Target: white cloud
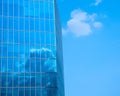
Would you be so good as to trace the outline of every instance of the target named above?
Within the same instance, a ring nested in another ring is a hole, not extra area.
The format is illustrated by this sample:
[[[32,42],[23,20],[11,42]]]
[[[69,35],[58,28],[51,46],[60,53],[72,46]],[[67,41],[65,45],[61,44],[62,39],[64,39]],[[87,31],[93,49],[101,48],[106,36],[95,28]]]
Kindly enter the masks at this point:
[[[94,22],[93,25],[95,28],[101,28],[102,27],[102,23],[100,22]]]
[[[75,9],[77,10],[73,10],[71,13],[71,19],[67,21],[66,28],[64,28],[62,29],[63,33],[63,34],[67,34],[69,32],[73,33],[75,36],[80,37],[78,36],[83,36],[88,35],[92,33],[92,28],[98,28],[102,27],[102,23],[97,21],[96,20],[97,14],[95,14],[95,13],[91,15],[86,12],[79,9]]]
[[[94,4],[96,6],[97,6],[103,1],[101,0],[96,0]]]
[[[68,31],[66,29],[62,28],[62,33],[63,35],[67,34]]]

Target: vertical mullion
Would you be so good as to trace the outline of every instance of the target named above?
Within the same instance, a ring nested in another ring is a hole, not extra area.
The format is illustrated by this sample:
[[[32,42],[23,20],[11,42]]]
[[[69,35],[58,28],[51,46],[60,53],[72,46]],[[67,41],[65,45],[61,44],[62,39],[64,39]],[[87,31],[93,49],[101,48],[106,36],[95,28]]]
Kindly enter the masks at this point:
[[[51,22],[50,14],[51,10],[50,9],[50,3],[52,2],[49,1],[48,5],[48,9],[49,13],[48,11],[49,15],[49,19],[48,17],[49,22],[49,26],[50,38],[50,48],[51,50],[52,42],[51,44],[51,39],[52,33],[51,35],[52,32],[51,31],[50,20]]]
[[[14,55],[11,56],[13,56],[12,59],[13,62],[12,67],[12,71],[13,69],[12,74],[12,80],[13,81],[12,83],[12,88],[13,86],[12,92],[12,96],[14,93],[13,94],[14,90],[14,86],[13,83],[15,82],[15,81],[14,80],[14,67],[15,64],[14,59]],[[14,42],[13,44],[14,41],[14,24],[13,22],[13,30],[12,28],[13,33],[12,31],[13,39],[11,45],[12,43],[12,55],[14,51]],[[14,12],[15,14],[14,9],[14,5],[13,8],[13,16],[14,16]],[[13,0],[13,4],[14,4],[14,0]],[[13,20],[14,23],[14,18],[13,17]]]
[[[1,81],[2,83],[2,77],[3,79],[2,75],[3,73],[2,72],[2,67],[3,69],[2,65],[3,57],[2,59],[3,53],[2,55],[3,52],[2,51],[3,47],[2,49],[3,45],[3,0],[2,1],[2,17],[1,15],[2,19],[2,24],[1,28],[2,26],[1,31],[2,36],[1,41],[1,75],[0,73],[1,77]],[[0,94],[0,96],[2,95],[2,91],[1,90],[3,89],[2,86],[3,88],[2,84],[1,82]]]
[[[30,76],[29,79],[30,78],[29,92],[30,92],[29,95],[30,93],[30,96],[31,96],[31,82],[31,78],[30,77],[31,77],[31,68],[30,67],[32,66],[29,66],[29,70],[28,74],[29,72],[28,76]],[[29,37],[29,42],[28,47],[30,52],[30,38],[31,40],[30,35],[30,22],[29,24],[29,31],[28,29]],[[28,16],[29,19],[29,23],[31,18],[30,17],[30,5],[29,1],[27,1],[28,3],[28,8],[29,14],[28,12],[29,18]],[[29,63],[31,63],[30,61]]]
[[[7,57],[7,67],[6,68],[7,68],[7,71],[6,71],[7,73],[6,73],[6,83],[8,83],[8,73],[9,71],[8,70],[9,69],[8,60],[9,60],[9,57],[8,57],[8,46],[9,46],[8,38],[6,38],[6,41],[7,41],[6,43],[8,44],[6,44],[7,48],[6,52],[7,52],[7,56],[6,57]],[[7,16],[8,18],[5,19],[7,20],[7,24],[6,24],[8,29],[8,24],[9,22],[8,22],[9,17],[8,17],[9,16],[9,12],[7,13]],[[6,85],[6,96],[8,96],[9,93],[8,93],[8,85]],[[7,31],[6,31],[6,37],[9,35],[8,33],[9,33],[9,30],[7,29]],[[9,0],[8,0],[8,2],[7,2],[7,11],[9,6]],[[8,94],[7,93],[8,93]]]
[[[35,49],[37,49],[36,42],[35,38],[36,40],[36,35],[35,24],[35,18],[36,20],[35,11],[35,1],[33,0],[32,4],[33,2],[33,10],[34,16],[32,17],[34,18],[33,21],[34,19],[33,23],[34,21],[33,25],[34,23],[33,27],[34,25],[33,29],[34,38],[33,42],[34,40],[33,45]],[[35,93],[35,96],[36,96],[36,82],[36,78],[35,78],[36,76],[36,53],[37,54],[36,52],[34,59],[34,61],[35,65],[34,63],[35,69],[35,71],[33,75],[35,76],[35,77],[33,77],[35,79],[34,83],[35,85],[35,89],[33,89]]]
[[[20,30],[20,21],[21,23],[20,18],[20,14],[19,10],[20,12],[19,8],[20,9],[18,5],[18,18],[19,16],[18,21],[18,31],[17,29],[18,35],[18,40],[17,45],[18,43],[17,47],[18,49],[18,53],[20,53],[19,50],[19,46],[20,38],[19,34]],[[20,76],[20,65],[19,60],[20,62],[19,54],[17,58],[18,58],[18,75],[17,73],[18,77],[18,96],[19,96],[20,90],[20,85],[19,87],[20,78],[19,80]],[[18,4],[20,4],[19,0],[18,0]]]
[[[25,18],[26,20],[25,16],[23,16],[24,20],[23,25],[23,30],[24,28],[23,33],[24,36],[23,37],[24,41],[23,44],[20,45],[22,46],[24,55],[25,55],[25,43],[26,45],[25,39],[26,35],[25,37],[25,31],[26,33],[25,28],[25,20],[26,22]],[[23,81],[24,85],[23,83],[24,96],[25,96],[25,89],[26,91],[25,84],[25,66],[24,64],[23,74]],[[25,60],[24,62],[25,64],[26,59],[26,56],[24,56],[24,60]],[[22,3],[22,7],[24,8],[24,3]],[[23,58],[23,57],[21,58],[22,60]],[[23,2],[23,1],[22,0],[22,2]],[[22,54],[22,51],[21,52]]]
[[[48,12],[48,16],[49,14],[48,19],[48,27],[49,25],[48,29],[49,27],[48,31],[50,32],[48,32],[50,36],[46,36],[49,37],[49,41],[50,40],[48,44],[50,44],[47,46],[50,46],[50,47],[47,48],[50,48],[49,50],[51,50],[51,29],[50,31],[51,27],[50,29],[50,2],[49,0],[47,7],[48,5],[48,10],[47,8]],[[48,73],[48,77],[49,75],[51,73]],[[48,79],[48,78],[47,77],[47,79]],[[48,80],[47,81],[48,83]]]
[[[44,22],[42,23],[44,23],[44,27],[43,31],[44,35],[44,42],[43,46],[46,47],[46,43],[45,45],[46,41],[46,37],[45,28],[45,1],[43,1],[43,6],[44,18],[43,17]],[[45,53],[45,57],[44,60],[46,58],[46,54]],[[46,82],[46,77],[45,80]],[[46,76],[46,73],[45,74]],[[43,73],[43,75],[44,75],[44,74]]]
[[[40,96],[42,96],[42,73],[41,60],[40,61],[41,57],[41,50],[40,53],[40,58],[39,56],[40,64],[40,74],[39,72],[40,78],[40,87],[39,85],[40,91]],[[39,14],[39,18],[38,16],[39,24],[39,28],[40,26],[39,30],[39,34],[40,42],[39,46],[41,49],[41,40],[42,42],[41,37],[41,31],[40,33],[41,29],[40,31],[41,26],[40,19],[41,19],[40,15],[40,11]],[[41,1],[37,1],[39,2],[39,12],[40,10],[41,5],[40,7],[41,4]]]

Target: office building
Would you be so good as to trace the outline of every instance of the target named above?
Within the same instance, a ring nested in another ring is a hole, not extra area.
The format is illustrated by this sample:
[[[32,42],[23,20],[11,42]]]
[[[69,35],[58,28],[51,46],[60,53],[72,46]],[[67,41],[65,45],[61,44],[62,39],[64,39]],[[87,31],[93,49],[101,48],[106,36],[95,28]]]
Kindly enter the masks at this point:
[[[62,47],[61,30],[59,18],[55,0],[0,0],[0,96],[64,96],[64,87],[63,68]]]

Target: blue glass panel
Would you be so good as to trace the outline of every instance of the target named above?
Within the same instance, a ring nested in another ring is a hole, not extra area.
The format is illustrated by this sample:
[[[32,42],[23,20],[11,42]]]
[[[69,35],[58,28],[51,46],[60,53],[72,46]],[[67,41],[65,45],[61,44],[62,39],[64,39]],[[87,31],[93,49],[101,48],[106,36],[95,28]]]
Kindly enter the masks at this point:
[[[12,87],[13,83],[13,74],[8,74],[7,79],[8,87]]]
[[[2,57],[1,62],[1,72],[6,72],[7,71],[6,66],[7,65],[6,60],[8,59],[4,58],[4,60]]]
[[[57,96],[57,88],[47,88],[47,96]]]
[[[43,67],[43,71],[48,72],[56,72],[57,70],[56,60],[52,59],[54,58],[49,58],[51,59],[45,61],[45,66]]]
[[[27,47],[25,47],[25,56],[28,58],[30,55],[30,49],[27,45]]]
[[[46,78],[47,77],[46,83],[47,81],[47,86],[50,87],[57,87],[57,78],[56,74],[47,74]]]
[[[56,59],[56,46],[50,46],[50,51],[51,49],[52,51],[52,57],[50,58],[55,59]],[[48,47],[49,49],[49,46],[47,46]]]
[[[39,59],[41,50],[39,49],[37,49],[33,47],[30,49],[30,57],[31,61],[33,59]]]
[[[13,24],[13,18],[9,18],[9,23],[7,24],[9,24],[8,28],[11,29],[13,29],[14,24],[16,25],[17,25],[16,22],[16,18],[14,18],[14,22]]]
[[[12,88],[7,88],[7,96],[12,96]]]
[[[46,44],[51,44],[51,34],[52,33],[48,32],[46,34]]]
[[[1,49],[2,55],[0,56],[4,57],[7,57],[7,45],[5,43],[4,45],[0,44],[2,45]]]
[[[0,32],[0,43],[3,42],[3,33],[1,29]]]
[[[35,2],[34,5],[34,17],[37,17],[38,18],[40,14],[39,2],[37,1],[38,2],[33,1]]]
[[[52,45],[56,45],[56,38],[54,33],[52,33],[51,36],[51,43]]]
[[[32,89],[28,88],[23,89],[25,90],[25,96],[33,96],[29,94],[32,92],[31,91],[31,90]]]
[[[8,42],[9,33],[8,30],[3,30],[3,40],[4,42]]]
[[[41,74],[40,73],[36,73],[35,79],[36,81],[35,82],[36,84],[35,85],[36,87],[40,87],[41,85]]]
[[[6,29],[8,28],[8,21],[9,19],[7,17],[3,17],[3,28]]]
[[[2,0],[0,2],[1,7],[0,5],[0,17],[2,14],[2,9],[3,3],[2,5]]]
[[[41,95],[41,89],[40,88],[36,88],[36,94],[34,95],[39,96]],[[45,95],[44,94],[44,96],[45,96]]]
[[[23,32],[25,36],[24,38],[25,40],[25,44],[28,45],[29,45],[30,41],[30,32],[26,31],[27,32]],[[22,37],[21,36],[21,38],[22,38]]]
[[[43,73],[44,72],[56,72],[57,71],[56,60],[54,60],[54,56],[52,59],[51,57],[47,60],[42,60],[42,65],[41,65]]]
[[[50,14],[49,14],[51,19],[54,19],[55,18],[54,14],[55,16],[54,7],[54,3],[52,2],[51,1],[49,5],[50,7]]]
[[[41,1],[40,4],[40,18],[44,18],[44,1]]]
[[[30,19],[29,18],[25,18],[25,23],[24,21],[25,25],[24,23],[25,28],[24,26],[25,30],[29,30],[30,28],[30,24],[29,26],[30,22]]]
[[[45,20],[45,30],[46,32],[50,32],[50,22],[49,21],[51,20]]]
[[[34,9],[34,1],[28,1],[29,5],[30,8]]]
[[[2,16],[0,16],[0,29],[2,29]]]
[[[40,30],[40,20],[38,19],[36,19],[34,20],[35,24],[35,30],[38,30],[36,31]]]
[[[29,11],[28,7],[24,7],[24,16],[29,16],[29,15],[30,11],[29,13],[30,9]]]
[[[2,76],[1,78],[2,66],[2,59],[0,55],[0,85],[1,87],[1,82],[2,82],[1,80]]]
[[[39,8],[41,6],[39,4],[41,3],[38,1],[33,1],[34,3],[34,8]]]
[[[19,88],[18,92],[19,90],[19,95],[17,96],[24,96],[24,88]]]
[[[19,31],[19,39],[18,43],[23,44],[25,43],[25,32],[23,31]],[[27,37],[27,39],[28,39],[28,38]]]
[[[55,21],[53,20],[48,21],[50,22],[50,32],[55,33],[55,24],[54,26]]]
[[[30,33],[30,43],[31,45],[35,44],[35,36],[34,32],[30,32],[29,35]]]
[[[31,87],[35,87],[35,73],[32,73],[31,76]]]
[[[8,10],[8,4],[7,3],[3,3],[3,15],[6,16],[7,16],[9,11]],[[5,1],[7,0],[2,0]]]
[[[56,74],[52,73],[47,73],[49,74],[42,74],[42,86],[47,87],[45,86],[50,87],[56,87],[57,85],[57,83]]]
[[[14,39],[13,41],[14,35],[13,37],[14,33],[13,30],[9,30],[8,41],[9,43],[13,43]],[[12,50],[11,49],[11,51],[12,51]]]
[[[15,30],[14,30],[13,34],[14,33],[13,37],[14,35],[13,41],[14,39],[14,43],[18,43],[19,41],[19,32]]]
[[[47,79],[46,74],[42,74],[42,85],[43,87],[47,86],[46,77]]]
[[[19,80],[18,84],[19,83],[18,85],[21,87],[24,87],[25,81],[25,76],[23,72],[21,75],[20,73],[18,78]]]
[[[25,63],[25,68],[26,72],[30,72],[31,70],[30,66],[31,68],[31,62],[29,58],[28,58]]]
[[[25,8],[23,6],[19,6],[19,10],[17,11],[20,13],[18,13],[21,17],[24,16],[23,9]],[[20,0],[19,2],[21,2]]]
[[[26,7],[28,7],[29,3],[28,4],[28,0],[24,0],[23,2],[23,6]]]
[[[14,57],[18,57],[17,58],[20,56],[19,51],[19,46],[20,45],[16,44],[14,46]]]
[[[49,5],[48,7],[49,2],[48,1],[44,1],[44,9],[45,13],[44,18],[49,18]]]
[[[35,27],[34,20],[34,19],[30,19],[30,30],[34,30],[34,25]]]
[[[2,75],[2,87],[7,87],[8,86],[7,79],[7,75],[8,74],[4,73]]]
[[[35,94],[35,88],[31,88],[31,96],[34,96]]]
[[[14,58],[12,57],[14,57],[13,49],[14,51],[13,47],[14,49],[14,45],[12,44],[8,44],[8,52],[7,57]],[[10,58],[8,58],[8,59],[9,59]]]
[[[19,46],[20,50],[20,54],[19,52],[20,56],[20,58],[26,58],[26,54],[28,54],[28,52],[26,52],[26,47],[24,45],[20,44]]]
[[[18,83],[19,79],[19,76],[18,78],[19,74],[18,75],[17,73],[13,75],[13,85],[14,87],[18,87],[19,85],[19,81]]]
[[[47,96],[47,92],[46,88],[42,88],[42,96]]]
[[[45,22],[42,18],[42,20],[40,20],[40,31],[44,31],[45,29]]]
[[[40,32],[40,33],[41,45],[44,45],[45,43],[45,32]]]
[[[29,8],[30,11],[29,16],[34,17],[34,8],[33,1],[29,1],[29,6],[30,10]]]
[[[30,67],[30,72],[35,72],[36,64],[35,58],[31,58],[29,62],[30,62],[29,69]]]
[[[13,68],[14,67],[13,69],[15,69],[12,71],[17,72],[18,72],[19,68],[19,67],[18,63],[19,65],[18,61],[18,57],[17,59],[14,55],[14,62],[13,60],[14,64]]]
[[[25,22],[24,18],[19,18],[19,23],[18,21],[19,25],[19,30],[24,30],[24,22]]]
[[[26,58],[20,58],[19,61],[19,68],[20,72],[25,72],[26,71],[25,68]]]
[[[12,58],[9,58],[6,63],[7,64],[6,68],[7,66],[7,72],[13,72],[13,65],[14,63]]]
[[[9,16],[13,16],[14,11],[13,8],[14,10],[14,5],[12,4],[8,4],[8,12]],[[15,8],[16,8],[16,7],[15,6]]]
[[[13,11],[11,15],[15,16],[19,16],[19,12],[18,14],[20,7],[19,6],[15,1],[15,0],[10,0],[11,2],[10,7],[11,5],[10,13],[13,9]],[[13,2],[14,1],[14,5]],[[23,0],[21,0],[21,1],[22,1]],[[18,2],[18,1],[17,0],[17,2]],[[15,3],[16,3],[16,4],[15,5]]]
[[[6,90],[8,90],[6,88],[2,88],[1,91],[1,96],[6,96],[7,92]]]
[[[30,80],[31,82],[31,74],[30,73],[26,73],[25,76],[25,85],[26,87],[30,87],[31,85]]]
[[[34,33],[35,35],[35,43],[40,46],[41,43],[40,32],[36,32]]]
[[[20,18],[15,18],[17,17],[13,18],[9,18],[11,19],[10,23],[11,27],[9,28],[16,30],[20,29],[19,28],[19,22],[18,24],[19,21],[22,22],[18,19]],[[14,23],[13,21],[14,18]],[[14,25],[14,29],[13,27]]]
[[[18,88],[13,88],[13,92],[12,95],[14,96],[18,96]]]
[[[40,8],[35,8],[34,10],[36,11],[34,13],[36,14],[33,16],[39,17],[40,12],[39,9]]]
[[[3,0],[1,1],[5,4],[8,3],[9,0]]]
[[[2,74],[0,73],[0,94],[1,94],[1,87],[2,87]],[[1,66],[0,66],[1,67]],[[0,71],[1,72],[1,71]]]
[[[38,58],[36,60],[36,72],[40,72],[41,70],[41,60],[42,59]]]

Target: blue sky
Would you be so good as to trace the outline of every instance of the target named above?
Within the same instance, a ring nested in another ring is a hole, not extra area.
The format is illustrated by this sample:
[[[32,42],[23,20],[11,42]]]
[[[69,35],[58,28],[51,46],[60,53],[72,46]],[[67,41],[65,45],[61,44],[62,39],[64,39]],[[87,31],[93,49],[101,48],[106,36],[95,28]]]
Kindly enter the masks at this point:
[[[64,58],[65,88],[65,92],[66,96],[120,96],[120,10],[119,12],[120,6],[120,0],[58,0],[58,6],[62,25],[63,37],[63,52]]]

